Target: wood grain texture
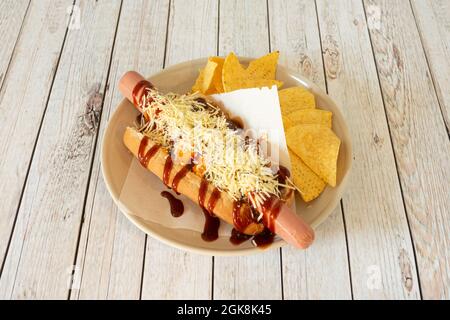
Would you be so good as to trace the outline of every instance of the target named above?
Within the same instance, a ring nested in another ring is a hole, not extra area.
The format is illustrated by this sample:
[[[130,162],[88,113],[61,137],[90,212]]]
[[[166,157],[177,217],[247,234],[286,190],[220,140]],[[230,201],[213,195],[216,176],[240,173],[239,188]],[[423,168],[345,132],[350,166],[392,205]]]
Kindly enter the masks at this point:
[[[280,50],[279,64],[287,67],[292,70],[297,71],[319,86],[324,90],[326,89],[318,24],[315,4],[314,0],[302,0],[298,1],[284,0],[279,1],[275,0],[269,0],[270,31],[272,50]]]
[[[115,205],[107,189],[100,170],[100,160],[101,148],[97,147],[95,155],[92,174],[85,211],[85,221],[82,231],[77,262],[80,269],[80,287],[72,289],[71,299],[139,299],[140,293],[145,247],[145,234],[129,222]],[[123,2],[114,49],[108,82],[109,89],[106,94],[104,103],[102,120],[100,126],[98,146],[99,147],[110,116],[123,98],[117,88],[121,76],[128,70],[136,70],[145,75],[149,75],[160,70],[163,65],[169,4],[169,0],[160,0],[149,2],[144,0]]]
[[[0,151],[2,155],[0,159],[0,202],[2,206],[0,217],[0,267],[4,260],[26,177],[36,139],[51,87],[66,29],[66,8],[71,4],[71,0],[63,1],[38,1],[31,4],[28,10],[27,18],[22,28],[22,35],[15,46],[15,52],[10,62],[9,71],[1,88],[0,97]],[[7,48],[13,48],[13,44],[5,42],[4,49],[2,43],[2,71],[6,72],[8,56]],[[10,3],[9,10],[1,14],[14,17]],[[6,33],[13,32],[8,26],[9,22],[5,22]],[[6,36],[5,39],[9,41],[15,41],[14,37]]]
[[[317,4],[326,77],[329,94],[342,108],[353,139],[354,160],[347,192],[343,199],[343,207],[347,231],[353,293],[355,299],[415,299],[420,298],[414,255],[400,187],[384,109],[362,3],[359,1],[331,2],[319,0]]]
[[[369,27],[387,114],[405,202],[415,245],[423,298],[428,299],[450,299],[450,213],[449,209],[450,197],[450,144],[438,101],[409,2],[401,0],[394,5],[389,1],[365,1],[366,7],[380,13],[380,22]]]
[[[450,132],[450,39],[450,1],[446,0],[412,0],[411,3],[418,28],[427,59],[434,82],[435,87],[444,119],[446,123],[447,131]]]
[[[230,52],[234,51],[237,55],[255,57],[266,55],[269,51],[269,36],[267,6],[266,1],[262,0],[252,0],[246,1],[230,0],[220,1],[219,51],[220,55],[226,56]]]
[[[76,1],[82,29],[66,31],[73,0],[0,1],[0,155],[0,273],[0,298],[57,298],[86,299],[179,299],[183,298],[272,299],[347,299],[353,296],[357,299],[420,299],[419,282],[424,299],[448,299],[450,295],[450,216],[449,106],[450,8],[447,0],[356,0],[340,1],[310,0],[184,1],[180,0],[96,1]],[[343,110],[353,138],[354,163],[348,189],[342,204],[317,231],[317,242],[306,252],[287,247],[249,257],[211,259],[173,249],[147,236],[131,224],[115,206],[105,186],[100,170],[100,144],[108,119],[122,98],[116,87],[121,75],[130,68],[149,75],[168,65],[199,57],[234,51],[239,55],[258,56],[271,50],[281,50],[280,64],[298,71],[329,92]]]
[[[142,288],[142,299],[210,299],[212,294],[211,290],[212,276],[212,258],[185,252],[178,249],[171,248],[148,237],[145,259],[143,283]],[[165,65],[169,65],[192,59],[215,54],[217,42],[217,30],[218,12],[217,1],[207,1],[201,0],[191,1],[171,0]]]
[[[77,7],[80,17],[81,24],[79,29],[69,30],[41,129],[19,211],[16,226],[0,284],[0,293],[2,297],[13,298],[67,298],[71,273],[73,266],[85,196],[102,102],[120,5],[120,1],[82,1]]]
[[[282,258],[284,298],[289,299],[313,300],[320,299],[352,299],[352,292],[346,244],[345,232],[343,229],[342,212],[340,207],[337,207],[330,216],[316,231],[316,242],[308,250],[300,252],[296,248],[287,247],[283,248],[283,254]]]
[[[2,87],[15,46],[20,35],[21,28],[23,24],[29,4],[30,0],[21,0],[17,1],[13,0],[8,0],[0,2],[0,39],[2,39],[2,44],[0,47],[0,88]]]
[[[168,246],[156,240],[148,238],[144,274],[144,280],[142,290],[142,299],[170,299],[174,300],[181,299],[211,299],[212,267],[212,258],[182,251]]]
[[[265,253],[252,256],[236,257],[216,257],[214,267],[214,299],[282,299],[280,255],[280,250],[272,250]],[[261,0],[243,1],[221,1],[219,35],[219,55],[226,55],[232,50],[238,55],[254,57],[261,56],[269,52],[270,48],[269,43],[267,7],[266,2]]]
[[[344,226],[340,205],[332,214],[316,231],[316,239],[314,244],[310,249],[303,251],[287,246],[283,248],[282,257],[283,279],[284,299],[351,299],[351,287]],[[290,1],[286,0],[280,1],[269,1],[270,31],[272,50],[280,50],[280,64],[300,73],[317,84],[324,90],[326,89],[318,24],[314,0]]]
[[[229,300],[246,299],[272,299],[276,300],[282,298],[281,273],[279,250],[271,250],[264,253],[260,253],[256,255],[235,257],[216,257],[214,267],[214,299],[225,299]]]

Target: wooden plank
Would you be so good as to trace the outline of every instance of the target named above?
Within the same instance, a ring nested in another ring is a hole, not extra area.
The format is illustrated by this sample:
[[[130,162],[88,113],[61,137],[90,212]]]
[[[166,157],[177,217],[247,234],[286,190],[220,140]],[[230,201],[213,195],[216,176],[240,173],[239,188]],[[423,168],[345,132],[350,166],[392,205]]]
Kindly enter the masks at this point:
[[[300,251],[292,247],[283,248],[282,257],[284,298],[287,299],[315,300],[320,299],[351,299],[352,295],[346,243],[345,232],[343,225],[341,208],[339,206],[322,225],[320,225],[316,231],[316,242],[307,251]]]
[[[326,86],[322,58],[319,31],[317,17],[314,0],[302,0],[294,2],[287,0],[283,0],[279,1],[269,0],[270,31],[272,50],[280,50],[280,56],[279,63],[287,67],[300,73],[325,90]]]
[[[345,232],[341,209],[339,205],[331,215],[316,231],[316,241],[310,249],[303,251],[298,250],[289,246],[283,248],[282,257],[283,279],[284,299],[351,299],[351,285],[350,281]],[[285,0],[281,1],[270,0],[269,5],[271,45],[273,50],[280,50],[280,64],[300,73],[318,85],[325,90],[325,83],[318,24],[314,0],[303,0],[295,2]]]
[[[198,255],[171,248],[148,237],[145,259],[144,273],[142,289],[142,299],[211,299],[212,267],[212,258]],[[207,1],[201,0],[191,1],[171,0],[165,66],[196,58],[215,54],[217,41],[217,1]]]
[[[84,1],[74,7],[80,15],[80,27],[69,31],[51,93],[28,177],[19,211],[16,225],[0,284],[0,296],[10,298],[67,298],[74,260],[93,151],[103,99],[110,58],[121,1],[102,2]],[[40,23],[35,21],[34,28]]]
[[[450,2],[447,0],[411,0],[413,11],[427,59],[434,82],[434,84],[439,100],[442,113],[447,127],[447,131],[450,132],[450,77],[449,73],[450,67]]]
[[[2,214],[0,214],[0,266],[3,265],[21,196],[21,194],[41,121],[51,87],[66,29],[66,8],[71,4],[71,0],[62,1],[41,1],[33,2],[29,7],[27,17],[22,28],[22,35],[18,40],[15,51],[10,63],[9,71],[3,84],[0,94],[0,117],[2,124],[0,128],[0,151],[2,155],[0,159],[0,202],[2,206]],[[6,72],[8,62],[4,61],[9,53],[5,48],[2,58],[1,72]],[[13,32],[10,27],[5,27],[6,32]],[[13,19],[11,24],[18,20]],[[52,33],[48,32],[51,27]],[[6,26],[11,22],[6,22]]]
[[[269,300],[282,298],[281,276],[280,257],[279,258],[280,250],[270,250],[270,251],[251,256],[229,257],[216,257],[214,267],[214,299],[225,299],[229,300],[248,299]]]
[[[358,0],[341,2],[318,0],[317,5],[328,91],[330,95],[342,108],[353,139],[354,162],[347,192],[343,199],[343,207],[347,231],[353,293],[355,299],[415,299],[420,298],[414,255],[392,148],[385,114],[362,3]]]
[[[375,19],[373,13],[379,12],[379,22],[370,25],[370,32],[391,132],[392,139],[406,207],[414,241],[423,297],[427,299],[450,299],[450,213],[449,209],[450,197],[450,144],[438,101],[409,1],[403,0],[395,3],[388,1],[365,1],[366,11],[370,8],[371,15],[368,20]]]
[[[237,55],[255,57],[264,55],[268,53],[270,49],[269,44],[269,37],[267,7],[266,1],[262,0],[239,1],[237,0],[229,0],[220,2],[219,53],[225,55],[234,50]]]
[[[144,279],[142,290],[142,299],[168,299],[172,300],[185,299],[211,299],[212,270],[212,258],[207,256],[203,256],[182,251],[168,246],[158,241],[148,237],[145,260]]]
[[[214,265],[214,299],[282,299],[280,250],[272,250],[265,253],[256,255],[239,257],[216,257]],[[270,51],[267,18],[267,5],[265,0],[240,1],[220,1],[219,55],[225,55],[232,51],[241,56],[262,56]]]
[[[100,159],[101,149],[97,148],[94,161],[92,176],[89,187],[89,192],[85,209],[85,223],[82,230],[77,265],[80,269],[80,288],[72,290],[71,299],[139,299],[140,294],[145,245],[145,234],[129,222],[115,205],[105,185],[100,168]],[[137,70],[143,74],[149,75],[161,69],[163,65],[169,4],[169,0],[160,0],[151,2],[140,0],[140,1],[123,2],[108,82],[109,89],[106,93],[102,119],[99,132],[99,140],[103,137],[109,117],[123,98],[117,88],[120,77],[128,70]],[[101,140],[96,143],[101,144]]]
[[[7,72],[10,61],[22,27],[29,4],[29,0],[22,0],[18,1],[10,0],[0,2],[0,39],[2,39],[2,44],[0,47],[0,88],[1,88]]]

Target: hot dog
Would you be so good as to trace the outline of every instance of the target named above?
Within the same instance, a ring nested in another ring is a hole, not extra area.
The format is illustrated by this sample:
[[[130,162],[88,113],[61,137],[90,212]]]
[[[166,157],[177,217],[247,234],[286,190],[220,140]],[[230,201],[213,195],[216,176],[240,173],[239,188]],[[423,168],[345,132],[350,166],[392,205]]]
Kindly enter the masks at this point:
[[[239,231],[251,235],[260,233],[266,227],[289,243],[299,248],[306,248],[314,241],[314,230],[291,210],[282,195],[263,196],[264,201],[251,202],[255,205],[234,200],[226,191],[220,191],[213,185],[205,180],[199,173],[188,169],[196,169],[181,163],[172,163],[171,157],[167,148],[159,148],[157,143],[151,141],[144,135],[133,128],[127,128],[123,138],[124,143],[127,147],[141,162],[146,168],[158,176],[166,185],[173,187],[174,180],[177,184],[176,191],[186,196],[221,219],[237,227]],[[147,121],[150,117],[144,110],[143,100],[146,90],[154,90],[153,85],[136,72],[128,71],[119,82],[119,91],[142,113]],[[255,219],[255,210],[263,219]],[[181,171],[184,179],[177,179]],[[147,98],[146,103],[151,105],[151,98]],[[250,193],[249,198],[255,198]],[[167,173],[168,165],[171,170]]]

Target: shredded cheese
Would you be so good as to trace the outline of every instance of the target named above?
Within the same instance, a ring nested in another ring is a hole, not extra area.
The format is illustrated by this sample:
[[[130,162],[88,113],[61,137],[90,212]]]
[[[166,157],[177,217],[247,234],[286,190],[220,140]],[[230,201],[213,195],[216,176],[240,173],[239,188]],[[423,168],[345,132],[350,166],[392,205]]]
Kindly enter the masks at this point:
[[[270,160],[259,154],[256,141],[246,139],[236,130],[229,128],[229,121],[218,107],[200,99],[199,94],[179,95],[171,93],[164,95],[159,94],[156,90],[147,89],[140,106],[148,116],[149,121],[142,120],[140,131],[164,147],[170,148],[174,161],[193,160],[196,167],[196,172],[201,172],[207,180],[220,190],[228,193],[235,200],[246,198],[257,208],[256,204],[261,204],[271,193],[280,197],[279,184],[276,174],[272,170]],[[295,188],[291,183],[281,185],[284,187]]]

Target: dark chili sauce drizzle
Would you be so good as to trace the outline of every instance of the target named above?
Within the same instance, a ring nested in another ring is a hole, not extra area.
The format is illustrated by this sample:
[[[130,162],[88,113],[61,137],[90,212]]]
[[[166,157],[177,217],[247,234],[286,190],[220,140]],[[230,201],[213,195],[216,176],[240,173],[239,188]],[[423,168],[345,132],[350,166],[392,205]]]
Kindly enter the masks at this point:
[[[233,245],[239,245],[244,242],[248,240],[253,237],[252,235],[248,235],[238,231],[237,229],[233,228],[229,240]]]
[[[160,148],[161,146],[157,144],[154,144],[147,152],[146,149],[148,145],[149,139],[147,136],[144,136],[141,141],[140,144],[138,152],[138,159],[142,166],[147,167],[151,159],[157,152]]]
[[[213,213],[215,206],[221,195],[221,193],[219,189],[218,188],[214,188],[212,193],[211,194],[210,198],[208,202],[207,208],[208,212]]]
[[[277,174],[277,178],[279,183],[281,184],[285,184],[288,177],[289,179],[290,175],[290,172],[286,167],[279,165],[279,168]]]
[[[166,191],[162,191],[160,195],[168,200],[170,206],[170,210],[173,217],[180,217],[184,212],[184,206],[182,201],[174,197],[170,192]]]
[[[251,221],[246,213],[242,214],[240,210],[242,203],[236,200],[233,205],[233,218],[234,226],[229,240],[232,244],[237,245],[251,239],[255,246],[263,248],[266,247],[273,243],[275,235],[274,230],[275,221],[279,214],[284,201],[282,201],[273,195],[265,200],[261,206],[261,209],[263,213],[263,222],[265,226],[264,230],[260,233],[253,236],[245,234],[242,232]],[[290,171],[285,167],[280,165],[277,174],[279,184],[285,184],[288,177],[290,177]],[[254,217],[255,213],[256,212],[252,212]],[[251,205],[250,208],[254,209]]]
[[[218,237],[218,230],[220,226],[220,220],[213,215],[213,210],[215,205],[217,201],[220,196],[220,192],[215,189],[214,190],[210,197],[207,207],[205,207],[205,201],[206,195],[208,188],[208,182],[206,179],[202,178],[199,190],[198,198],[198,202],[204,214],[205,218],[205,222],[203,232],[201,236],[204,241],[210,242],[216,240]]]
[[[229,240],[233,245],[239,245],[248,240],[252,240],[252,243],[256,246],[262,248],[269,246],[274,240],[275,235],[271,229],[273,230],[273,221],[275,220],[278,215],[281,205],[277,205],[272,209],[272,202],[276,200],[280,203],[282,202],[274,196],[268,201],[266,200],[263,204],[262,209],[264,213],[263,217],[265,227],[263,231],[256,235],[248,235],[243,232],[249,224],[257,219],[254,218],[255,214],[250,204],[244,212],[241,212],[242,201],[234,201],[233,206],[233,219],[234,227],[232,230]],[[268,213],[265,212],[270,209],[272,210]],[[270,230],[268,226],[272,226]],[[266,218],[267,215],[270,218]]]
[[[169,153],[166,158],[163,171],[163,183],[170,189],[169,185],[170,175],[173,167],[173,163],[171,155]]]
[[[187,173],[191,171],[193,166],[192,164],[186,164],[181,170],[176,173],[172,182],[172,187],[173,191],[177,193],[179,196],[178,187],[179,183],[187,174]]]
[[[252,235],[248,235],[243,232],[248,225],[254,220],[252,219],[244,218],[244,214],[241,214],[242,201],[235,200],[233,203],[233,224],[234,226],[231,233],[229,240],[233,245],[238,245],[252,238]]]
[[[262,232],[254,236],[253,237],[252,242],[253,240],[254,245],[260,248],[264,248],[272,244],[274,241],[275,234],[270,231],[269,229],[265,228]]]
[[[235,131],[242,130],[244,126],[243,125],[242,120],[238,117],[234,118],[230,118],[226,120],[227,126],[230,129]]]
[[[132,92],[133,102],[133,103],[137,108],[140,105],[143,95],[145,89],[150,89],[154,88],[152,84],[149,81],[145,80],[141,80],[141,81],[137,83]],[[139,96],[139,94],[142,90],[142,92]]]
[[[233,203],[233,212],[232,210],[233,222],[234,228],[238,231],[243,232],[247,227],[249,225],[253,222],[254,222],[253,216],[250,210],[250,206],[245,206],[243,210],[241,209],[242,207],[243,202],[241,201],[236,201],[236,199]]]

